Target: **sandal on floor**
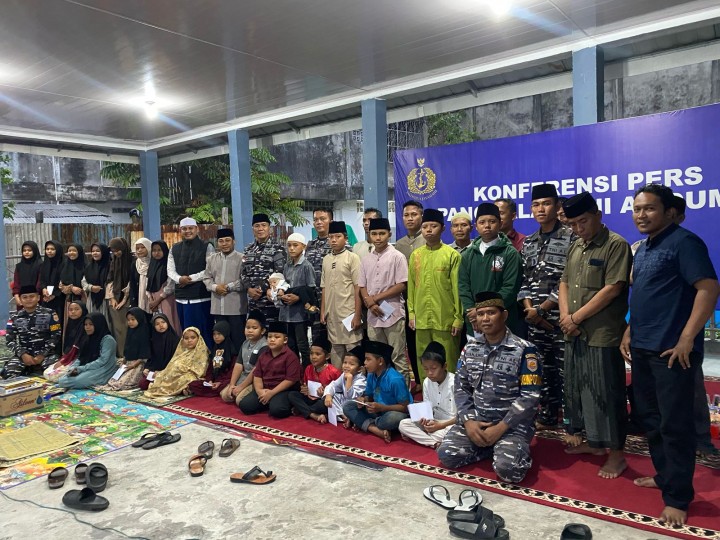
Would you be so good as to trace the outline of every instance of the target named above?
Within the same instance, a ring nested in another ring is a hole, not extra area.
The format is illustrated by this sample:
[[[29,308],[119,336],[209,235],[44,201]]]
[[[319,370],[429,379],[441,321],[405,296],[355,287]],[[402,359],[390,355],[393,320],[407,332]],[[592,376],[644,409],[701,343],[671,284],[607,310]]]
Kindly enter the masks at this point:
[[[57,467],[50,472],[48,476],[48,484],[50,489],[57,489],[63,487],[66,480],[69,474],[68,470],[63,466]]]
[[[178,442],[181,438],[181,434],[174,434],[174,435],[169,432],[164,432],[156,439],[154,439],[142,446],[143,449],[148,450]]]
[[[198,477],[204,475],[205,466],[207,462],[205,455],[200,454],[196,454],[189,459],[188,465],[191,477]]]
[[[62,499],[63,504],[71,508],[83,510],[98,511],[105,510],[109,505],[109,501],[105,498],[96,494],[92,489],[86,487],[81,490],[71,490],[65,493]]]
[[[214,442],[210,441],[203,442],[198,448],[198,454],[202,455],[206,458],[209,459],[213,457],[215,446]]]
[[[561,536],[561,540],[592,540],[592,534],[591,530],[587,525],[575,523],[571,523],[566,525],[563,530]]]
[[[75,466],[74,472],[76,483],[81,485],[86,483],[86,473],[88,468],[88,464],[84,463],[80,463]]]
[[[240,446],[240,440],[233,438],[229,438],[222,441],[219,453],[219,457],[228,457],[236,451]]]
[[[497,538],[503,540],[510,540],[509,532],[503,528],[497,528],[494,522],[488,519],[484,519],[478,523],[473,523],[456,521],[450,522],[449,527],[450,532],[462,538],[475,539],[492,539]]]
[[[106,488],[108,480],[108,472],[106,467],[100,463],[94,463],[89,466],[86,475],[86,479],[87,487],[91,489],[96,493],[102,492]]]
[[[256,466],[244,474],[238,473],[233,474],[230,478],[231,482],[252,484],[259,485],[269,484],[275,481],[276,477],[271,471],[264,471],[257,466]]]
[[[472,522],[479,523],[485,518],[492,520],[498,529],[505,527],[505,520],[500,516],[493,513],[493,511],[482,506],[478,506],[472,511],[466,511],[452,510],[447,513],[447,522],[455,521],[462,522]]]
[[[137,448],[142,447],[150,442],[157,440],[159,437],[163,436],[166,432],[162,432],[160,433],[147,433],[142,435],[140,439],[132,443],[132,447]]]
[[[441,485],[433,485],[423,490],[424,497],[434,503],[439,505],[448,510],[454,509],[458,505],[451,499],[448,489]]]
[[[479,491],[471,489],[465,489],[459,494],[458,504],[455,508],[455,510],[462,511],[471,511],[481,504],[483,499],[482,495]]]

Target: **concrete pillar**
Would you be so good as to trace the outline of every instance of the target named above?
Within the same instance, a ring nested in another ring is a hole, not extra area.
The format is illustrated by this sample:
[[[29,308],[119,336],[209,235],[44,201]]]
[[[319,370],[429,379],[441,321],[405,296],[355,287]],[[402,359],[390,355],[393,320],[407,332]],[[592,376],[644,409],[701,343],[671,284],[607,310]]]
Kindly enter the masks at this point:
[[[387,150],[387,134],[386,101],[377,99],[363,100],[361,105],[362,115],[362,129],[363,133],[362,148],[362,156],[365,208],[374,207],[382,211],[384,217],[388,216]]]
[[[148,152],[142,151],[139,156],[141,181],[141,193],[143,224],[143,235],[153,241],[162,239],[160,208],[159,175],[157,152],[152,151]]]
[[[604,121],[604,55],[601,47],[592,47],[573,52],[573,117],[575,126],[591,124]]]
[[[228,134],[232,207],[233,219],[233,225],[238,251],[242,250],[246,246],[254,241],[252,229],[253,201],[252,202],[249,134],[247,130],[230,130]]]
[[[7,268],[11,265],[14,269],[14,263],[19,261],[8,261],[5,238],[4,218],[0,217],[0,255],[2,256],[3,266],[5,272],[5,276],[8,281],[4,284],[0,286],[0,328],[5,329],[6,324],[9,317],[9,307],[10,297],[9,284],[10,280]],[[2,185],[0,182],[0,207],[2,204],[3,199],[2,192]],[[0,162],[0,166],[4,165]],[[44,255],[44,251],[40,253]]]

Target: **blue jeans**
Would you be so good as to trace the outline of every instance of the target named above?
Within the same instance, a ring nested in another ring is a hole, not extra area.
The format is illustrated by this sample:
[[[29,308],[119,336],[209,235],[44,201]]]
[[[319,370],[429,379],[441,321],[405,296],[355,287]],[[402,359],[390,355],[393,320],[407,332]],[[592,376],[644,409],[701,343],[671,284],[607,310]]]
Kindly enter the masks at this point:
[[[365,406],[358,406],[357,402],[347,401],[343,407],[343,411],[346,417],[355,425],[367,433],[370,424],[375,424],[380,430],[394,431],[398,430],[400,422],[410,416],[406,413],[395,411],[389,411],[378,414],[369,413]]]

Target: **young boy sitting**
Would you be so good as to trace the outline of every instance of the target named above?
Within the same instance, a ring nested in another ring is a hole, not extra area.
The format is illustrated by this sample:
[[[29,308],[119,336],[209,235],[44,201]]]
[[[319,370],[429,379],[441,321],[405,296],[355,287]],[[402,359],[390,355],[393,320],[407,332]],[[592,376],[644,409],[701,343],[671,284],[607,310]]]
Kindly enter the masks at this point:
[[[322,397],[327,386],[340,376],[340,371],[328,362],[330,357],[331,345],[324,336],[318,336],[313,342],[310,349],[310,363],[305,370],[302,384],[299,391],[293,391],[289,393],[289,401],[296,412],[305,418],[311,418],[321,424],[327,423],[327,408]],[[309,388],[309,382],[320,383],[320,387],[311,392]]]
[[[400,422],[399,429],[402,437],[432,448],[437,448],[452,425],[456,424],[456,407],[454,397],[454,374],[447,371],[445,350],[443,345],[435,341],[431,341],[420,358],[426,377],[423,383],[423,400],[432,403],[433,417],[428,419],[422,418],[419,422],[415,422],[410,419],[405,419]]]
[[[270,322],[268,326],[267,340],[268,349],[259,356],[253,372],[253,390],[239,402],[239,407],[244,414],[251,415],[268,409],[270,415],[277,418],[284,418],[291,415],[291,407],[288,397],[289,392],[297,388],[302,376],[302,368],[298,357],[287,345],[287,324],[280,322]]]
[[[412,397],[403,376],[396,371],[392,363],[393,348],[389,345],[378,341],[369,341],[364,344],[365,358],[365,367],[368,373],[365,394],[356,400],[347,401],[343,407],[344,415],[356,426],[364,431],[369,432],[383,439],[387,443],[391,442],[392,432],[396,430],[403,419],[408,418],[408,404],[412,402]]]
[[[334,409],[338,419],[343,419],[346,424],[345,427],[349,427],[349,421],[344,417],[343,406],[349,399],[357,399],[364,394],[366,387],[366,378],[362,369],[364,361],[364,352],[361,346],[358,346],[345,353],[342,363],[342,375],[330,384],[326,386],[324,393],[324,405],[329,408],[331,407]]]

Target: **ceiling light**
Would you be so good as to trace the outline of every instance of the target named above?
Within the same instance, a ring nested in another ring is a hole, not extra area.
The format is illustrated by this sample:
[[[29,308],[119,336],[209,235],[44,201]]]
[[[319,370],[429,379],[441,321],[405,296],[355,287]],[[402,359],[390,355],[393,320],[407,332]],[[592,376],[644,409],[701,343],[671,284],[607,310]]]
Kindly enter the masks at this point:
[[[486,0],[485,3],[488,6],[495,16],[500,17],[504,16],[508,14],[512,8],[512,0]]]
[[[158,114],[157,102],[151,100],[147,100],[144,104],[144,110],[147,118],[151,120],[157,118]]]

